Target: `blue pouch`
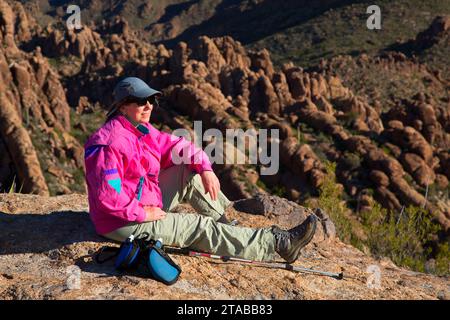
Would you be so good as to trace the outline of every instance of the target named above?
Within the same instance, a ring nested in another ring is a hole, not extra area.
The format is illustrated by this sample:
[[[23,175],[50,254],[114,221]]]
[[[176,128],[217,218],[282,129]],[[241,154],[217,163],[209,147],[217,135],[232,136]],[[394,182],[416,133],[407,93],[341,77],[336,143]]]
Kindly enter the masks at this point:
[[[97,263],[101,264],[115,257],[114,267],[120,271],[124,271],[136,267],[138,264],[144,248],[142,240],[138,239],[135,239],[134,235],[130,235],[120,246],[119,248],[106,246],[101,248],[95,257]],[[105,258],[101,257],[107,252],[113,253],[113,255],[108,256]]]
[[[147,268],[149,276],[156,280],[168,285],[174,284],[178,279],[182,269],[177,265],[163,249],[161,240],[154,241],[153,239],[148,240],[148,234],[143,234],[140,239],[136,239],[133,234],[124,241],[119,248],[115,247],[102,247],[95,257],[96,263],[103,263],[116,257],[114,267],[120,271],[126,271],[134,268],[144,261]],[[100,257],[107,252],[115,253],[114,254],[103,259]]]
[[[155,242],[151,243],[148,247],[147,266],[153,278],[157,280],[162,282],[167,285],[171,285],[175,283],[178,279],[181,272],[181,269],[170,257],[162,248],[162,243],[160,239]]]
[[[138,258],[141,251],[141,246],[138,242],[134,240],[134,236],[130,236],[125,242],[121,244],[117,257],[115,261],[115,268],[121,271],[132,268],[136,266],[138,262]]]

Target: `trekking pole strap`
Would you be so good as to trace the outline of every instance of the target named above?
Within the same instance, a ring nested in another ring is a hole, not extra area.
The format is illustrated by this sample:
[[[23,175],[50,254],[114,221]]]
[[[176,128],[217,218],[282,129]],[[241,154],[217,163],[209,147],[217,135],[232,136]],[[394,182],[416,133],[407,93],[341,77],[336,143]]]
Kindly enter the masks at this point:
[[[94,257],[95,261],[99,264],[105,263],[105,262],[110,260],[117,256],[119,253],[120,249],[115,247],[105,246],[104,246],[96,253]],[[114,253],[112,255],[105,257],[107,258],[101,259],[100,256],[107,252],[112,253]]]

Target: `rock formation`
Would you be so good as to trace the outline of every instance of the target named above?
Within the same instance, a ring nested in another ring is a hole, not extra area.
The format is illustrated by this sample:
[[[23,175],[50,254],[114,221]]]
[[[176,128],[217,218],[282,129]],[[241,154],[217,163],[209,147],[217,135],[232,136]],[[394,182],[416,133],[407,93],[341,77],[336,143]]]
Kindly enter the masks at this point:
[[[450,227],[450,204],[445,195],[450,179],[450,103],[443,93],[448,89],[448,81],[401,52],[384,52],[376,56],[338,57],[326,61],[307,71],[289,61],[279,68],[274,66],[268,50],[248,50],[239,42],[228,36],[211,38],[203,36],[168,47],[139,41],[127,21],[121,17],[72,31],[57,23],[41,28],[20,3],[0,0],[0,111],[1,151],[0,173],[1,191],[9,190],[16,175],[16,192],[22,184],[22,192],[51,195],[85,191],[82,142],[94,129],[93,124],[101,125],[103,112],[112,102],[112,90],[118,79],[124,76],[138,76],[165,94],[152,115],[155,126],[167,131],[182,127],[192,131],[193,121],[202,120],[203,130],[214,128],[224,133],[229,129],[279,129],[279,139],[268,137],[268,144],[280,144],[280,171],[272,176],[261,176],[261,165],[214,164],[214,168],[228,197],[234,200],[251,197],[261,193],[276,193],[298,203],[318,195],[326,177],[325,160],[336,162],[336,177],[350,199],[362,199],[361,206],[354,209],[355,216],[370,209],[368,191],[386,208],[398,212],[407,205],[425,206],[442,226],[444,239]],[[448,19],[440,18],[426,31],[418,36],[419,41],[433,43],[447,37]],[[414,81],[413,73],[430,82],[424,87],[409,85],[398,92],[391,92],[386,78]],[[370,82],[361,88],[359,84],[365,77],[355,78],[355,74],[370,74],[381,89],[376,90]],[[391,99],[389,94],[398,94],[402,99]]]

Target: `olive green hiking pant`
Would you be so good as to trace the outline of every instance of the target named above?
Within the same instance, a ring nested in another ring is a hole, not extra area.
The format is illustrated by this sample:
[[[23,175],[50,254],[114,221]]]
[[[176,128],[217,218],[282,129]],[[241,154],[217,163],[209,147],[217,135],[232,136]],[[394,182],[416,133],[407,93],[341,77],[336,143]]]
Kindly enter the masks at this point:
[[[133,234],[137,237],[144,233],[148,233],[153,240],[161,238],[164,245],[168,245],[221,255],[226,255],[261,261],[273,260],[275,240],[270,228],[257,229],[234,226],[216,222],[224,213],[226,209],[231,203],[222,192],[219,192],[218,199],[213,201],[209,194],[205,194],[205,190],[199,174],[192,172],[187,165],[176,165],[160,172],[159,183],[163,198],[163,210],[167,212],[166,217],[156,221],[140,223],[131,223],[126,226],[104,235],[107,238],[121,242]],[[188,202],[199,214],[177,213],[172,210],[182,201]]]

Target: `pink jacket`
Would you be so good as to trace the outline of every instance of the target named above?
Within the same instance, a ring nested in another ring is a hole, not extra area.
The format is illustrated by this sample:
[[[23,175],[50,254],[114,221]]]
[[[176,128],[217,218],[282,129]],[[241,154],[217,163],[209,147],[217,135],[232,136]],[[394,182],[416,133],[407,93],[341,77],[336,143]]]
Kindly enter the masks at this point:
[[[150,124],[140,125],[138,130],[122,115],[118,115],[106,123],[91,135],[85,144],[85,153],[86,181],[88,189],[89,213],[98,234],[105,234],[111,232],[131,222],[144,222],[146,215],[143,206],[147,205],[163,207],[158,178],[160,170],[173,166],[172,152],[182,155],[186,149],[191,160],[190,168],[195,172],[200,173],[205,170],[212,170],[210,161],[207,156],[201,149],[194,147],[193,143],[183,138],[159,131]]]

